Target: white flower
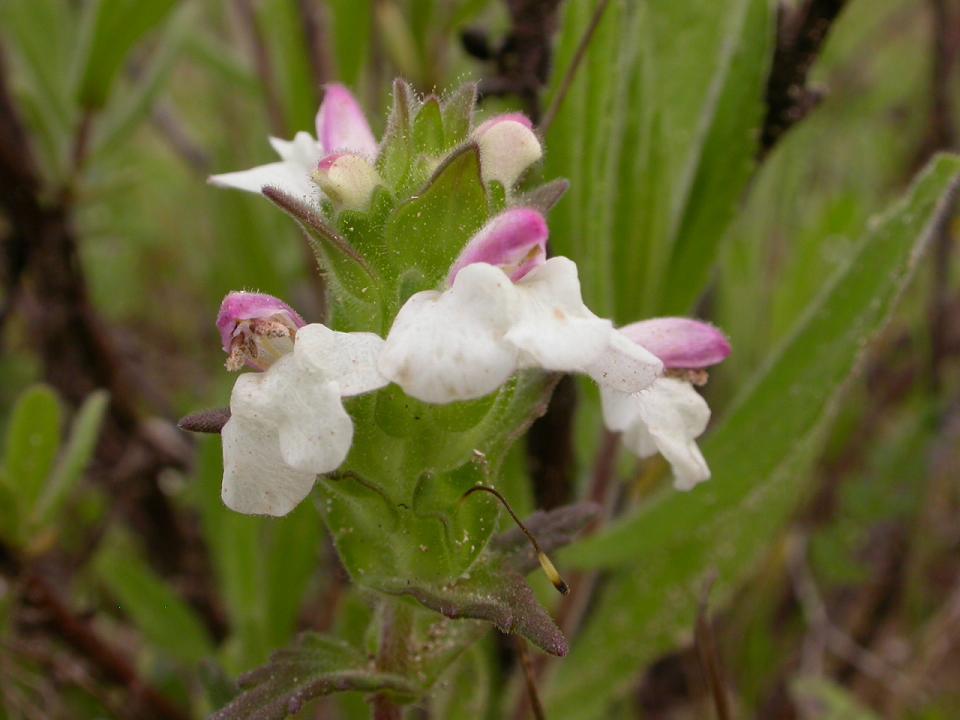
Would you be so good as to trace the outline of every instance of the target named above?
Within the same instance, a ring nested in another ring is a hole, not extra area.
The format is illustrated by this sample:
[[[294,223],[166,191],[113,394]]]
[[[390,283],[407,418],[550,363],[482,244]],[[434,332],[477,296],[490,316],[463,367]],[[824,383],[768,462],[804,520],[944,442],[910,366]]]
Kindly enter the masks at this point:
[[[485,263],[473,263],[459,270],[449,290],[418,292],[401,308],[380,354],[379,367],[383,375],[403,388],[406,393],[425,402],[442,403],[478,398],[496,390],[517,370],[534,367],[554,371],[587,373],[600,383],[628,393],[648,386],[662,371],[662,364],[657,358],[616,331],[609,320],[596,317],[582,302],[576,265],[566,258],[556,257],[535,268],[514,283],[500,267]]]
[[[222,430],[224,469],[222,499],[229,508],[242,513],[280,516],[288,513],[311,491],[317,475],[335,470],[345,459],[352,443],[353,425],[343,406],[342,398],[375,390],[388,384],[376,369],[376,357],[383,343],[382,339],[371,333],[342,333],[333,331],[320,324],[310,324],[297,329],[292,352],[285,354],[261,373],[247,373],[238,377],[231,396],[231,417]]]
[[[710,477],[709,468],[695,441],[705,430],[711,414],[707,403],[687,381],[671,377],[660,377],[647,388],[634,393],[624,393],[602,387],[601,393],[604,422],[611,431],[623,433],[622,441],[629,450],[640,458],[648,457],[659,452],[672,465],[677,490],[688,490]]]
[[[676,489],[687,490],[710,478],[710,470],[695,441],[705,430],[711,414],[707,404],[687,378],[704,374],[704,369],[723,361],[731,352],[730,345],[723,333],[709,324],[685,318],[664,317],[634,323],[619,330],[624,338],[649,350],[661,359],[666,367],[680,375],[659,378],[646,389],[631,394],[602,387],[601,396],[605,423],[610,430],[623,433],[623,444],[641,459],[660,452],[673,468]]]
[[[358,103],[343,85],[331,84],[326,87],[324,99],[318,111],[315,122],[317,134],[316,139],[306,132],[297,132],[292,142],[272,137],[268,140],[282,160],[245,170],[211,176],[208,182],[217,186],[238,189],[259,194],[265,186],[275,187],[291,196],[316,202],[321,194],[310,177],[323,158],[335,152],[351,152],[373,160],[378,152],[378,144]]]

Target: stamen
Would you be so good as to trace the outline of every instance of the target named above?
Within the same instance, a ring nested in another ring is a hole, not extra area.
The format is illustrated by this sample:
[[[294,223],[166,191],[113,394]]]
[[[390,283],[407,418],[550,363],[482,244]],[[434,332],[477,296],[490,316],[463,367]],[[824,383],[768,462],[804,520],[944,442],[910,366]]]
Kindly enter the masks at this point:
[[[507,511],[519,528],[529,540],[535,551],[541,567],[553,586],[563,595],[569,593],[569,587],[560,575],[553,563],[542,549],[535,537],[522,522],[502,494],[494,488],[482,485],[476,485],[465,492],[460,499],[460,503],[470,495],[476,492],[486,492],[497,498]]]
[[[705,369],[693,369],[671,368],[666,370],[665,375],[668,377],[673,377],[690,383],[695,386],[700,387],[705,386],[709,379],[709,372]]]

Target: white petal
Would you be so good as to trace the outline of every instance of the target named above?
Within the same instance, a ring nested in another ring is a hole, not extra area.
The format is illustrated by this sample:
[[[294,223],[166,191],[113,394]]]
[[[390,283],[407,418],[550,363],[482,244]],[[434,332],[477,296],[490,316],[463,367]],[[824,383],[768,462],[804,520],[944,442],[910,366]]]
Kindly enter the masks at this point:
[[[607,320],[596,317],[582,302],[576,264],[566,258],[557,257],[535,269],[517,283],[518,296],[517,317],[507,336],[508,340],[523,352],[522,365],[560,371],[582,371],[601,354],[607,345],[612,324]]]
[[[645,388],[655,381],[663,373],[663,365],[660,359],[616,330],[612,330],[607,339],[607,347],[595,360],[585,367],[584,371],[603,387],[607,387],[625,393],[636,392]]]
[[[518,352],[514,346],[503,340],[514,312],[516,289],[502,270],[479,262],[464,268],[457,275],[453,287],[442,293],[431,291],[417,293],[408,300],[397,315],[380,356],[379,367],[382,374],[402,387],[407,394],[426,402],[441,403],[477,398],[494,391],[517,370]]]
[[[688,490],[710,477],[709,469],[695,441],[705,429],[710,417],[710,410],[705,401],[690,383],[672,378],[659,378],[645,390],[630,394],[621,393],[608,389],[602,389],[602,397],[604,421],[611,430],[623,432],[623,441],[626,447],[641,458],[658,451],[671,463],[677,489]]]
[[[309,173],[313,170],[324,154],[318,142],[307,132],[301,131],[296,134],[291,142],[270,136],[269,141],[272,147],[282,159],[301,167]]]
[[[301,472],[287,466],[281,459],[276,429],[267,424],[233,415],[221,431],[223,449],[224,473],[221,495],[223,502],[231,509],[240,513],[279,516],[286,515],[308,495],[314,484],[316,475],[311,472]]]
[[[313,367],[327,379],[337,381],[341,396],[352,396],[372,391],[385,386],[389,381],[378,371],[377,362],[385,341],[376,334],[359,332],[345,333],[334,331],[321,324],[309,324],[298,330],[294,352],[302,362]]]
[[[237,378],[231,397],[231,415],[251,419],[277,429],[280,453],[285,464],[299,471],[319,474],[332,471],[342,463],[348,453],[352,440],[352,423],[342,404],[338,383],[323,371],[304,361],[296,352],[297,341],[294,353],[283,356],[264,373],[247,373]]]
[[[319,198],[319,188],[311,181],[309,172],[298,165],[290,162],[276,162],[241,171],[214,175],[209,178],[209,182],[217,187],[233,188],[253,193],[260,194],[264,186],[275,187],[294,197],[308,199],[315,203]]]

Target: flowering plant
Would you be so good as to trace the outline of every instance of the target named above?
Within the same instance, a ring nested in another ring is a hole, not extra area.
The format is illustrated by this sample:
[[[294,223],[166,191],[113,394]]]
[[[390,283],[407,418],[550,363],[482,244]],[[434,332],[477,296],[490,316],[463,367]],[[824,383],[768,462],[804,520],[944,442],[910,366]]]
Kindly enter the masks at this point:
[[[292,142],[270,139],[282,161],[210,178],[217,185],[261,193],[301,224],[329,284],[331,314],[324,322],[308,323],[284,301],[256,292],[233,292],[224,299],[217,321],[229,371],[241,371],[231,395],[229,417],[222,426],[224,503],[240,513],[283,516],[313,492],[341,559],[352,580],[380,597],[382,632],[395,632],[399,614],[423,613],[395,598],[408,597],[442,616],[492,622],[503,632],[523,634],[550,654],[566,654],[566,639],[517,573],[530,570],[530,559],[511,541],[493,541],[504,499],[496,489],[506,451],[543,408],[560,373],[582,373],[600,384],[604,421],[639,458],[659,452],[673,465],[676,488],[688,490],[710,475],[695,441],[709,422],[709,408],[693,386],[705,380],[705,368],[724,360],[731,349],[722,333],[710,325],[683,318],[659,318],[619,328],[584,305],[576,263],[564,257],[549,257],[547,213],[567,188],[562,180],[522,190],[520,182],[542,156],[541,142],[527,117],[513,113],[475,121],[475,87],[468,84],[444,98],[416,98],[404,81],[396,81],[388,129],[378,145],[354,97],[342,86],[330,85],[316,118],[317,139],[300,132]],[[452,636],[438,657],[418,651],[418,661],[381,655],[376,670],[404,675],[402,688],[365,679],[394,699],[407,702],[428,690],[444,660],[474,639],[477,624],[453,628],[441,616],[425,616],[426,632]],[[567,589],[545,552],[569,538],[593,514],[590,506],[544,514],[533,521],[534,555],[560,590]],[[250,701],[249,692],[222,712],[227,717]]]

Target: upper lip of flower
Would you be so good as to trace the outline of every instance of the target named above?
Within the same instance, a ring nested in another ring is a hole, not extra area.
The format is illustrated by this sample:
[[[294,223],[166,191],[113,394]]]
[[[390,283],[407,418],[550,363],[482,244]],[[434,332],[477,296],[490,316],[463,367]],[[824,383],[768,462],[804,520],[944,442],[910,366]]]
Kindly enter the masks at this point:
[[[303,131],[297,133],[292,141],[270,137],[270,144],[280,157],[280,161],[258,166],[246,170],[213,175],[208,179],[211,184],[259,193],[266,186],[273,186],[296,197],[310,197],[318,192],[311,182],[310,176],[322,159],[329,154],[346,151],[362,155],[371,160],[377,156],[378,144],[357,101],[345,86],[335,83],[327,84],[325,95],[316,116],[316,139]]]

